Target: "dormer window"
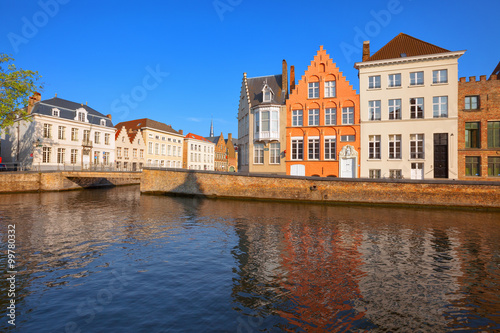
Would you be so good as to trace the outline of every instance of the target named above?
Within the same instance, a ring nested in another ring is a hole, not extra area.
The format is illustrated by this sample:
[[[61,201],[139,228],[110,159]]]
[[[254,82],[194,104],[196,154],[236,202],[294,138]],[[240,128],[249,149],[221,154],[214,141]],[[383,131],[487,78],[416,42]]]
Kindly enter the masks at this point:
[[[53,108],[52,111],[52,116],[59,117],[60,115],[60,110],[56,108]]]
[[[77,120],[83,122],[88,122],[87,117],[87,112],[84,108],[80,108],[76,110],[76,115],[75,120]]]
[[[271,102],[273,98],[273,93],[269,86],[268,87],[267,82],[264,86],[262,91],[263,95],[263,102]]]
[[[102,126],[106,126],[106,120],[105,119],[101,119],[100,121],[100,125]]]

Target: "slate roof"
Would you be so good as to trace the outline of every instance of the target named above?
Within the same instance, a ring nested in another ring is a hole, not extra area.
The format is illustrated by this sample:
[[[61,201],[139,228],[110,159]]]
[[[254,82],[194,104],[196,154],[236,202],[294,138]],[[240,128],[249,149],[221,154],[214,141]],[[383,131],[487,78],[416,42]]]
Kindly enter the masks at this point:
[[[379,50],[370,57],[367,61],[374,61],[398,58],[401,58],[401,54],[406,54],[406,57],[418,56],[432,54],[450,52],[450,51],[445,49],[423,41],[403,33],[400,33]]]
[[[212,142],[210,141],[205,138],[198,135],[192,133],[188,133],[185,137],[187,139],[194,139],[207,142]]]
[[[263,76],[261,77],[247,78],[248,92],[249,96],[248,96],[251,107],[257,106],[263,104],[276,104],[285,105],[286,101],[286,96],[282,92],[282,75],[281,74],[277,75]],[[269,87],[273,92],[273,98],[271,102],[263,103],[263,95],[262,90],[266,82]]]
[[[119,123],[114,127],[119,128],[125,126],[127,130],[131,129],[135,131],[139,129],[143,130],[145,128],[149,128],[180,135],[180,133],[172,128],[171,126],[157,121],[146,118],[141,118],[143,119],[138,119]]]
[[[35,104],[31,113],[36,114],[47,115],[52,116],[52,109],[55,108],[59,109],[60,111],[59,117],[65,119],[74,120],[76,116],[76,109],[82,108],[86,110],[88,114],[87,118],[88,118],[90,124],[100,125],[100,120],[104,118],[107,127],[113,127],[112,121],[107,117],[101,113],[88,106],[66,100],[56,97],[49,99],[40,101]]]

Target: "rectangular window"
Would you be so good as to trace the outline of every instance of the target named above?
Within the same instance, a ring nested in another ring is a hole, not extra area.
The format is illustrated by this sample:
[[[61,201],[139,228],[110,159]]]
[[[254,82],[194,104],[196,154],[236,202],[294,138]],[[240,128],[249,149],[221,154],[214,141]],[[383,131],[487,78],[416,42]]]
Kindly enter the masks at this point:
[[[320,153],[319,150],[319,146],[320,146],[319,142],[319,138],[309,138],[308,141],[308,159],[311,160],[319,160]]]
[[[318,126],[319,124],[319,109],[310,109],[309,112],[309,120],[308,125],[311,126]]]
[[[155,155],[159,155],[159,148],[160,150],[159,145],[159,143],[155,143],[155,152],[154,150]]]
[[[142,149],[140,149],[140,153],[139,157],[142,158],[144,158],[144,150]]]
[[[181,157],[182,156],[181,151],[181,147],[178,147],[178,156]]]
[[[373,121],[374,120],[381,120],[381,101],[379,100],[375,100],[373,101],[369,101],[369,120]]]
[[[153,144],[154,143],[150,142],[148,144],[148,154],[153,154]]]
[[[341,135],[340,140],[342,142],[355,142],[355,135]]]
[[[272,142],[274,143],[270,143],[270,164],[279,164],[280,162],[280,143],[278,142]]]
[[[370,169],[369,172],[369,178],[381,178],[381,170],[379,169]]]
[[[110,135],[109,133],[105,133],[105,145],[110,145]]]
[[[58,148],[57,159],[57,163],[62,164],[65,162],[65,148]]]
[[[78,112],[78,120],[82,122],[85,122],[86,120],[85,113],[83,112]]]
[[[264,145],[262,144],[254,144],[254,164],[263,164],[264,162]]]
[[[369,76],[369,83],[368,88],[371,89],[381,88],[381,79],[380,75],[376,75],[378,76]]]
[[[100,144],[100,132],[95,132],[95,144]]]
[[[354,124],[354,107],[343,107],[342,110],[342,124],[347,125],[352,124],[350,125]]]
[[[51,124],[44,124],[43,129],[43,138],[51,138],[52,126]]]
[[[271,131],[276,132],[279,130],[279,112],[277,111],[271,111]]]
[[[268,111],[263,111],[262,114],[262,118],[261,123],[262,127],[261,131],[266,131],[267,133],[270,129],[270,112]]]
[[[401,135],[389,135],[389,159],[401,159]]]
[[[500,156],[489,156],[488,159],[488,176],[491,177],[500,177]]]
[[[389,74],[388,79],[388,86],[391,87],[401,87],[401,74],[399,73],[397,74]]]
[[[466,122],[465,125],[465,147],[468,148],[480,148],[480,122]]]
[[[325,98],[331,98],[336,97],[336,81],[326,81],[325,84],[325,95],[324,93]]]
[[[100,153],[99,151],[95,151],[94,154],[94,164],[96,164],[96,165],[100,163]],[[128,162],[124,162],[125,165]]]
[[[76,149],[71,149],[71,164],[76,164],[77,162],[78,150]]]
[[[59,126],[58,129],[58,139],[61,140],[65,140],[65,131],[66,127],[62,126]]]
[[[488,148],[500,148],[500,121],[490,121],[487,126],[488,146]]]
[[[168,145],[167,148],[167,155],[170,156],[172,155],[171,150],[172,146],[170,145]]]
[[[336,125],[336,108],[326,108],[325,111],[325,125]]]
[[[425,84],[424,83],[424,72],[422,71],[418,71],[420,72],[414,72],[410,73],[410,86],[421,85]]]
[[[133,148],[133,155],[132,156],[133,158],[137,158],[137,149],[135,148]]]
[[[422,98],[410,98],[410,113],[411,119],[420,119],[424,118],[424,99]]]
[[[108,165],[109,163],[109,157],[110,153],[108,152],[103,152],[103,163],[104,165]]]
[[[424,157],[424,135],[422,134],[411,134],[410,137],[410,158],[413,159],[423,159]]]
[[[291,159],[294,160],[302,160],[303,158],[303,139],[292,139],[291,143],[292,153]]]
[[[161,155],[166,155],[166,144],[161,144]]]
[[[301,110],[293,110],[292,113],[292,126],[302,126],[303,122],[302,120],[303,116],[303,111]]]
[[[78,129],[76,128],[72,128],[71,131],[71,140],[74,141],[78,141]]]
[[[401,119],[401,99],[391,99],[388,101],[389,111],[389,118],[390,120]]]
[[[465,99],[465,109],[468,110],[475,110],[479,109],[479,96],[466,96]]]
[[[42,162],[45,163],[50,163],[51,159],[51,147],[43,147],[42,152]]]
[[[129,148],[124,148],[124,158],[128,158],[129,156]]]
[[[324,142],[324,159],[327,160],[335,160],[336,158],[336,138],[334,137],[331,138],[325,137]]]
[[[373,135],[369,136],[369,159],[380,159],[381,157],[381,152],[380,148],[381,140],[381,136],[379,135]]]
[[[90,138],[90,130],[84,130],[83,137],[83,139],[84,143],[89,144]]]
[[[447,71],[446,69],[442,70],[434,70],[433,73],[433,82],[434,84],[439,83],[446,83],[448,82]]]
[[[122,156],[121,151],[122,153],[122,151],[121,147],[117,147],[116,150],[117,158],[121,158]]]
[[[433,117],[436,118],[444,117],[448,117],[448,100],[447,96],[441,96],[437,97],[433,97]]]
[[[319,82],[310,82],[308,85],[308,97],[311,98],[319,98]]]
[[[465,175],[468,176],[480,176],[480,161],[481,157],[477,156],[466,156],[465,163]]]
[[[400,169],[391,169],[389,170],[390,178],[393,179],[401,179],[402,177],[402,170]]]

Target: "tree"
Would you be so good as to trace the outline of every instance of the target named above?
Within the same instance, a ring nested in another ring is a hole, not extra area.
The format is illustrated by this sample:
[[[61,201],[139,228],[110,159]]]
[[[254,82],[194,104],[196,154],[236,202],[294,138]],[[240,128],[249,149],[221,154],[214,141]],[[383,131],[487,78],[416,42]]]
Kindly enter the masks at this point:
[[[37,71],[18,69],[13,63],[14,59],[6,54],[0,53],[0,130],[13,124],[14,120],[19,117],[26,119],[28,116],[27,108],[29,99],[36,91],[43,89],[43,84],[38,82],[41,77]]]

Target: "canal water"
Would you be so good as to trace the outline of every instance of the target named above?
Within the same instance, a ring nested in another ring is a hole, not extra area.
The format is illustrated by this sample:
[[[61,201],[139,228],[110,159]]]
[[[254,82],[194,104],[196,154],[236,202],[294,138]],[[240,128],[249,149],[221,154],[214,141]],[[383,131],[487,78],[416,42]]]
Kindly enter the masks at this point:
[[[57,193],[0,195],[0,263],[3,275],[0,284],[0,332],[343,332],[412,332],[491,331],[500,330],[500,212],[365,207],[199,199],[141,195],[137,186],[120,188]],[[7,280],[9,225],[15,225],[15,327],[8,322],[9,292],[12,280]]]

